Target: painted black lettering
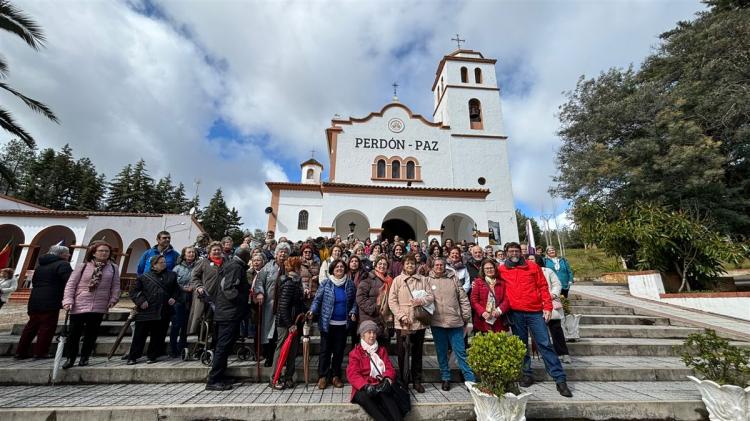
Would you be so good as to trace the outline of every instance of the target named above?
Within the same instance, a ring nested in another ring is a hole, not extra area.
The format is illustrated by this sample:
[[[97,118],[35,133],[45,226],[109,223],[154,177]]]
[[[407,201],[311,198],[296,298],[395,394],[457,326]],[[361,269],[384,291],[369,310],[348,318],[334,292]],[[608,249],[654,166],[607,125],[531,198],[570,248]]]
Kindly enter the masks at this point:
[[[356,137],[358,138],[355,138],[355,147],[358,149],[363,142],[363,140],[364,139]]]
[[[400,140],[396,140],[397,148],[395,149],[400,149],[400,150],[404,149],[405,142],[406,141],[402,139]]]
[[[436,141],[432,141],[432,150],[434,151],[438,151],[438,142]]]
[[[420,150],[422,146],[423,142],[419,140],[416,140],[415,143],[416,147],[415,148],[416,150]]]

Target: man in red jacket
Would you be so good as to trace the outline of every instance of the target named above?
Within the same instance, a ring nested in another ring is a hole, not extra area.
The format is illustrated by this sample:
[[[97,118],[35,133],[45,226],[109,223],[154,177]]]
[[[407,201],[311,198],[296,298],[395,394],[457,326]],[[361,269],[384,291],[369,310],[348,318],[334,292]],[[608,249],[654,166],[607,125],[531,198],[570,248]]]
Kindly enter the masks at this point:
[[[547,282],[541,269],[534,262],[523,259],[520,244],[512,242],[505,245],[506,263],[499,266],[500,276],[504,280],[506,288],[506,295],[510,303],[511,312],[510,317],[513,334],[520,338],[524,344],[528,344],[528,332],[530,331],[544,362],[547,373],[555,380],[558,392],[564,397],[573,397],[567,385],[565,372],[552,346],[546,322],[550,320],[551,314],[553,308]],[[524,376],[520,383],[521,387],[530,387],[533,383],[530,353],[527,349],[523,368]]]

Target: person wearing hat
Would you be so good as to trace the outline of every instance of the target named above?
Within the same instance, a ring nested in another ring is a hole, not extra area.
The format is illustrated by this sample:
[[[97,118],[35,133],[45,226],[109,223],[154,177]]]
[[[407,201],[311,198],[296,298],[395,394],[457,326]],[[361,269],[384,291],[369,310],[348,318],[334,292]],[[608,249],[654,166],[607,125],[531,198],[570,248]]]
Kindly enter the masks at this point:
[[[377,386],[381,381],[386,381],[392,384],[396,378],[396,372],[389,358],[386,347],[377,345],[378,327],[372,320],[365,320],[359,325],[358,332],[361,338],[359,342],[349,354],[349,362],[346,372],[347,378],[352,387],[350,402],[360,405],[374,420],[402,420],[402,416],[392,395],[388,393],[378,393]]]
[[[197,259],[201,259],[208,258],[208,246],[211,241],[209,235],[206,233],[200,233],[197,237],[194,246],[193,246],[196,252]]]

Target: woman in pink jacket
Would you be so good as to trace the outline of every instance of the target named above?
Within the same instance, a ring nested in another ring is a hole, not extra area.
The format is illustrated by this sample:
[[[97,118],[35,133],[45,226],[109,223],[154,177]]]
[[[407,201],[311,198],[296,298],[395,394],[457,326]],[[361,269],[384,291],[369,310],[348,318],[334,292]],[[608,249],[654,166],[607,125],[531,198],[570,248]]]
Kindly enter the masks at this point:
[[[70,333],[68,338],[66,352],[67,360],[63,366],[63,370],[73,366],[78,355],[80,336],[84,336],[79,366],[86,366],[95,346],[99,330],[104,314],[117,303],[120,297],[120,280],[118,266],[111,261],[112,248],[108,243],[101,241],[95,241],[88,247],[83,263],[79,264],[71,274],[65,289],[63,301],[63,308],[70,313]]]

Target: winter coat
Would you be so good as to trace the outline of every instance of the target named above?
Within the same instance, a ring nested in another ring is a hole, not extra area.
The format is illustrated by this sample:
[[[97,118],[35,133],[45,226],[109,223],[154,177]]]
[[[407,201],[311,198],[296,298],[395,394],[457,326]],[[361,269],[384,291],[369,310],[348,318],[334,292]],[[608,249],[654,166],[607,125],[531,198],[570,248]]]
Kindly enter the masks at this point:
[[[150,259],[155,256],[160,255],[165,256],[166,266],[166,270],[172,271],[175,265],[181,254],[174,250],[170,244],[165,250],[160,252],[157,245],[155,246],[145,252],[141,257],[138,263],[137,270],[137,275],[141,275],[150,271]]]
[[[417,290],[423,290],[427,291],[426,301],[425,306],[434,302],[434,298],[432,294],[430,286],[426,278],[416,274],[412,275],[408,275],[404,273],[394,279],[389,292],[389,307],[394,316],[394,328],[402,330],[416,330],[425,329],[429,326],[422,323],[414,318],[414,311],[410,302],[412,296],[409,290],[410,288],[412,293]],[[403,324],[400,319],[404,316],[407,316],[411,323],[407,325]]]
[[[327,277],[320,285],[312,303],[310,311],[315,315],[319,315],[318,323],[321,332],[327,333],[334,310],[335,300],[335,284]],[[345,283],[347,317],[346,322],[347,328],[351,328],[353,323],[350,317],[352,315],[356,315],[358,310],[356,303],[356,288],[352,279],[347,276]]]
[[[463,327],[468,324],[471,319],[471,308],[468,297],[463,289],[459,286],[454,273],[444,272],[440,277],[431,271],[427,278],[434,300],[435,308],[431,320],[431,326],[446,328],[452,328]]]
[[[263,294],[264,298],[262,313],[262,323],[261,342],[264,344],[268,343],[270,338],[274,337],[276,320],[275,307],[275,302],[280,285],[278,281],[280,268],[276,261],[272,260],[267,263],[260,271],[255,283],[254,295]]]
[[[360,284],[357,288],[356,300],[359,313],[359,321],[360,323],[366,320],[370,320],[376,323],[383,330],[386,326],[386,322],[391,320],[383,320],[380,311],[380,307],[378,302],[378,298],[381,294],[385,294],[382,299],[388,300],[388,291],[384,289],[385,283],[372,272],[370,272],[360,280]]]
[[[89,282],[92,278],[95,266],[92,260],[91,262],[83,263],[77,265],[70,275],[64,291],[63,306],[70,304],[72,306],[69,314],[94,313],[107,313],[110,307],[119,301],[121,291],[120,286],[119,267],[110,261],[108,261],[102,270],[102,277],[97,287],[94,291],[89,292]]]
[[[346,377],[352,388],[350,402],[359,390],[370,384],[379,384],[379,379],[370,376],[371,368],[371,361],[366,351],[362,348],[361,344],[357,344],[349,354],[348,364],[346,368]],[[390,361],[386,347],[382,346],[378,346],[377,354],[384,363],[385,367],[383,377],[390,379],[394,382],[396,381],[396,371],[391,361]]]
[[[315,260],[306,261],[303,259],[300,267],[299,274],[302,280],[304,289],[309,290],[311,296],[314,296],[318,288],[319,282],[320,267],[320,263],[315,262]]]
[[[28,312],[42,312],[58,310],[61,308],[66,284],[72,271],[71,266],[69,262],[53,254],[46,254],[39,258],[39,263],[34,272],[32,280],[32,288],[28,306]],[[5,302],[12,291],[6,292],[4,287],[2,297]]]
[[[0,279],[0,303],[6,303],[12,293],[16,291],[18,283],[17,276],[11,276],[10,278],[4,279]],[[60,294],[60,301],[62,298],[62,288],[64,288],[64,282],[61,287]],[[33,295],[33,289],[32,292]]]
[[[241,258],[234,256],[231,260],[223,265],[222,275],[218,285],[217,291],[213,297],[215,305],[214,317],[214,321],[238,321],[244,318],[249,310],[248,305],[250,287],[247,277],[247,272],[248,266]]]
[[[525,261],[523,265],[519,265],[509,266],[510,262],[509,259],[506,264],[499,267],[500,276],[505,281],[506,293],[512,310],[531,312],[540,312],[543,310],[552,311],[552,304],[547,281],[542,272],[541,268],[533,262],[529,261]]]
[[[479,277],[479,273],[481,269],[481,264],[482,260],[476,261],[473,257],[469,257],[466,262],[465,265],[470,279],[473,280]],[[468,290],[467,293],[471,293]]]
[[[495,322],[490,326],[482,316],[486,309],[490,294],[490,288],[488,283],[482,278],[476,278],[473,283],[470,298],[471,305],[474,311],[473,318],[473,327],[474,331],[485,332],[491,331],[496,332],[509,330],[505,324],[503,315],[507,314],[510,310],[510,304],[506,294],[505,281],[501,278],[496,281],[493,291],[495,298],[495,304],[502,312],[501,316],[496,318]]]
[[[178,296],[177,302],[189,306],[192,304],[192,292],[185,291],[186,288],[190,288],[192,277],[192,271],[198,263],[196,260],[189,264],[185,261],[183,261],[175,267],[173,270],[177,276],[177,282],[180,290]]]
[[[548,284],[549,292],[552,298],[553,304],[553,309],[551,318],[557,320],[562,319],[564,315],[562,309],[562,304],[560,300],[561,287],[561,283],[556,274],[555,271],[546,267],[542,267],[543,273]],[[558,303],[560,309],[554,309],[554,304]]]
[[[563,257],[558,258],[559,269],[557,271],[555,268],[555,261],[549,258],[545,258],[545,266],[550,269],[554,271],[561,284],[562,289],[569,289],[571,284],[574,282],[574,276],[573,271],[568,261]]]
[[[469,275],[468,271],[465,265],[461,262],[453,263],[447,260],[447,271],[455,271],[455,275],[458,282],[463,288],[466,293],[469,294],[471,289],[471,279]]]
[[[130,291],[130,298],[136,305],[138,310],[134,319],[136,322],[143,321],[164,320],[171,317],[173,310],[172,306],[168,302],[170,298],[176,301],[179,291],[176,274],[170,270],[165,270],[159,273],[152,271],[138,277],[134,285]],[[144,309],[140,307],[146,302],[148,303],[148,308]]]
[[[389,275],[394,279],[400,275],[403,271],[403,261],[402,263],[403,255],[402,258],[398,258],[394,256],[391,260],[390,262],[389,271]]]
[[[192,271],[190,285],[194,291],[199,287],[203,288],[211,297],[215,296],[216,291],[219,280],[219,273],[226,263],[222,263],[221,267],[217,267],[210,259],[201,259],[196,264]],[[188,323],[188,333],[193,334],[199,331],[201,318],[206,309],[206,303],[194,292]]]
[[[288,328],[293,325],[298,315],[307,311],[304,301],[304,292],[302,282],[298,274],[291,272],[289,274],[281,275],[278,280],[279,286],[278,306],[276,314],[276,327]],[[319,289],[319,294],[323,289]]]

